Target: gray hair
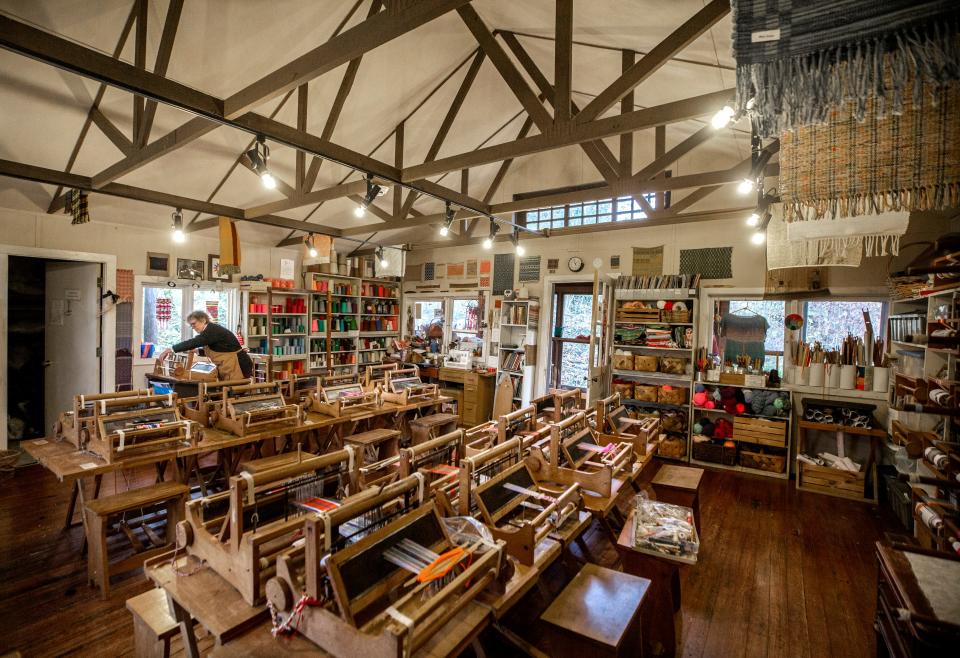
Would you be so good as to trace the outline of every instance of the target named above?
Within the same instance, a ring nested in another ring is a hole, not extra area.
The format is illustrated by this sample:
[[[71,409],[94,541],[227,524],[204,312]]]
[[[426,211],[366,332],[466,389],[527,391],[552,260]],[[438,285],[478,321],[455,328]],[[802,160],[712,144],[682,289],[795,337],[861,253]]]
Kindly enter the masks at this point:
[[[186,319],[188,323],[192,321],[202,321],[208,323],[212,322],[210,315],[206,312],[202,310],[195,310],[188,315]]]

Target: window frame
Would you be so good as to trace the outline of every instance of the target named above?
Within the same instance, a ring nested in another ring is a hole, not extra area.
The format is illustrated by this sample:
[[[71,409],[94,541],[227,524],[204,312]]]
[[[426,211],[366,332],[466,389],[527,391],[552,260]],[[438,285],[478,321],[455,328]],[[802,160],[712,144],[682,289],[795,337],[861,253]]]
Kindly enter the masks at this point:
[[[632,195],[626,195],[620,197],[555,205],[516,213],[516,222],[533,230],[577,228],[611,223],[642,222],[649,217]],[[656,192],[641,195],[649,203],[652,208],[656,209]],[[664,208],[669,208],[669,196],[665,196]],[[625,204],[631,204],[626,208],[621,208]],[[576,219],[576,224],[571,222]]]

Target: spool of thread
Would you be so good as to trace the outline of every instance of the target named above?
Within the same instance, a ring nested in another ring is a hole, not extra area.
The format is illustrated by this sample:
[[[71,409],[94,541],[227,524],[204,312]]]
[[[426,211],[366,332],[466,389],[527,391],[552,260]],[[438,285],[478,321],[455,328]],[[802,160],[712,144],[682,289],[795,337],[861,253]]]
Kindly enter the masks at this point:
[[[843,365],[840,367],[839,386],[840,389],[849,390],[855,389],[857,377],[857,367],[854,365]]]
[[[938,469],[942,469],[946,467],[949,461],[946,453],[932,446],[924,449],[924,457]]]
[[[931,507],[924,503],[917,503],[915,510],[921,521],[932,531],[938,535],[943,526],[943,520],[937,512]]]
[[[929,397],[932,402],[937,405],[947,407],[945,406],[950,406],[950,396],[949,392],[943,389],[934,389],[929,392]]]

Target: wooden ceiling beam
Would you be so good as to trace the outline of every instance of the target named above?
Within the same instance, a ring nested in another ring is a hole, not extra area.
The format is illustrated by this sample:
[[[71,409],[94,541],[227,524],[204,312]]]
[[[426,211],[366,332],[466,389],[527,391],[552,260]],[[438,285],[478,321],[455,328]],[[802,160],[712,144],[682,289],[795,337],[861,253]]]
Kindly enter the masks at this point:
[[[641,182],[654,177],[696,147],[712,138],[718,131],[708,124],[673,147],[662,155],[657,157],[630,178],[635,182]]]
[[[630,176],[632,172],[633,154],[633,133],[627,133],[620,134],[619,149],[619,156],[620,173],[621,177],[626,176]],[[623,50],[621,56],[621,69],[622,73],[627,71],[635,62],[635,52],[628,50]],[[633,110],[634,96],[632,88],[621,100],[621,114],[628,112]],[[655,129],[658,133],[665,127],[659,126]]]
[[[304,132],[307,132],[307,127],[309,92],[308,84],[301,84],[297,89],[297,129]],[[299,196],[303,191],[306,169],[306,154],[301,150],[296,151],[295,172],[295,196]]]
[[[638,61],[585,106],[574,118],[575,123],[584,124],[594,120],[605,112],[630,91],[647,79],[661,67],[724,17],[730,10],[730,0],[711,0],[710,2]]]
[[[101,131],[121,152],[124,156],[128,156],[135,151],[134,145],[113,122],[102,113],[98,106],[93,106],[90,111],[90,115],[93,122]]]
[[[168,7],[154,68],[154,73],[161,76],[166,76],[167,71],[183,8],[183,0],[171,0]],[[145,147],[149,140],[158,105],[157,100],[149,99],[145,105],[139,134],[135,140],[139,148]]]
[[[572,59],[573,19],[573,0],[556,0],[555,22],[554,83],[555,91],[553,103],[554,107],[555,123],[561,125],[569,122],[571,115]]]
[[[610,117],[575,126],[571,130],[534,136],[439,159],[433,162],[405,168],[403,172],[403,182],[410,181],[451,171],[574,145],[621,134],[686,120],[713,113],[729,100],[735,90],[728,89]]]
[[[281,212],[305,205],[323,202],[352,195],[366,193],[366,181],[360,180],[306,193],[301,196],[260,205],[245,210],[245,218],[252,218]]]
[[[405,121],[401,121],[397,126],[394,132],[394,164],[398,169],[402,170],[404,159],[404,143]],[[402,205],[402,196],[403,188],[398,185],[394,185],[392,192],[393,216],[399,216]]]
[[[224,102],[224,117],[234,119],[250,111],[264,102],[342,65],[357,57],[421,26],[446,13],[467,4],[470,0],[419,0],[415,2],[391,3],[382,11],[274,71],[227,98]]]
[[[138,69],[146,70],[146,59],[148,7],[148,0],[136,0],[137,14],[134,56],[134,64]],[[142,126],[145,102],[144,96],[133,95],[132,142],[139,144],[139,134]]]

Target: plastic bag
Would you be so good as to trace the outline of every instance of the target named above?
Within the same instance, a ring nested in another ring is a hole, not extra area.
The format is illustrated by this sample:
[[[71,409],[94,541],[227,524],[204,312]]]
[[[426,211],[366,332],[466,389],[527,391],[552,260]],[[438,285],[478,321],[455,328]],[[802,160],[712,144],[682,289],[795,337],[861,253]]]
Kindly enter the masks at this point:
[[[475,552],[483,553],[495,547],[496,543],[488,528],[474,518],[465,516],[457,516],[440,519],[454,544],[459,547],[476,546]]]
[[[699,540],[694,523],[692,508],[650,500],[645,491],[636,496],[636,507],[634,515],[634,541],[636,547],[655,551],[666,554],[684,557],[695,556],[699,549]]]

